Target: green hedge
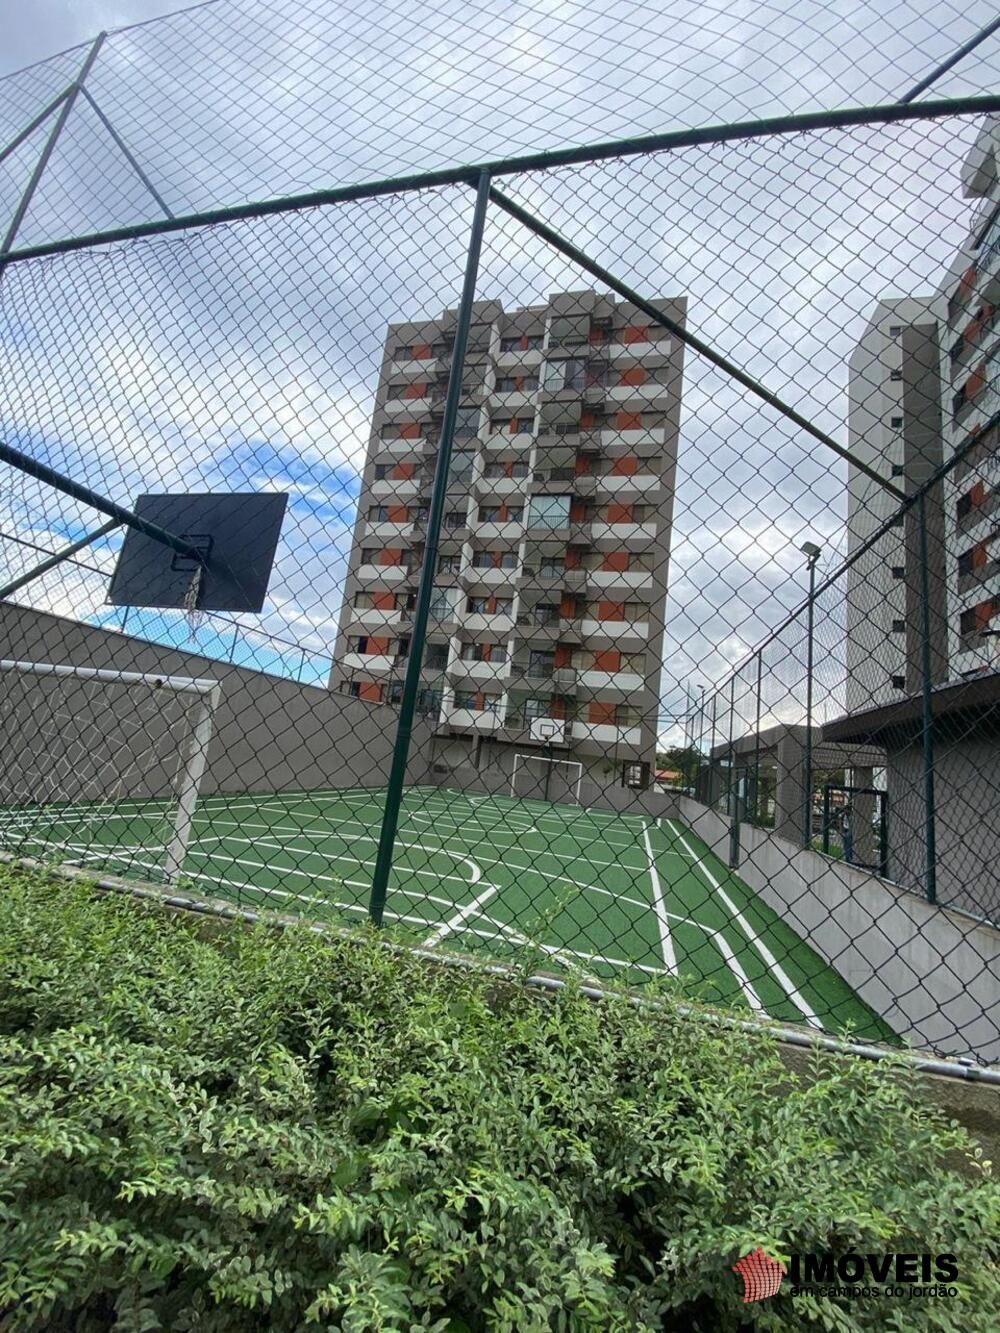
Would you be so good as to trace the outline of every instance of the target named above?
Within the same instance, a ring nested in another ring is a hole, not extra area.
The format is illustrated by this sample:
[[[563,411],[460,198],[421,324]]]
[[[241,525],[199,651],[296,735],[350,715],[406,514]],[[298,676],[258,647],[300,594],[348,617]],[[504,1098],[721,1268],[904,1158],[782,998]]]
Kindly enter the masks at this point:
[[[669,1013],[643,1018],[619,1000],[596,1005],[569,991],[554,998],[396,956],[369,939],[327,941],[305,931],[224,930],[215,939],[153,908],[0,868],[0,1327],[4,1330],[454,1330],[734,1330],[749,1326],[732,1263],[756,1244],[781,1259],[793,1252],[954,1251],[961,1265],[958,1300],[815,1299],[782,1294],[749,1308],[759,1329],[997,1329],[998,1191],[964,1131],[922,1106],[912,1078],[860,1062],[818,1058],[813,1083],[792,1088],[770,1043]]]

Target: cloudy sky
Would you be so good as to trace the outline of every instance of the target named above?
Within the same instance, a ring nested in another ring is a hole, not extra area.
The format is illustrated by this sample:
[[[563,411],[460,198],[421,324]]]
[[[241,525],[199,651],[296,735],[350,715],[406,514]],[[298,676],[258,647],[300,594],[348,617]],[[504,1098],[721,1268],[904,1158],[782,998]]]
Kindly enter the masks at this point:
[[[0,142],[7,142],[76,75],[89,36],[112,30],[87,81],[93,104],[79,101],[17,236],[22,246],[158,216],[161,210],[110,138],[100,116],[110,122],[174,213],[575,143],[801,110],[892,101],[993,16],[993,4],[836,0],[636,3],[632,0],[351,3],[214,3],[146,24],[171,7],[144,0],[0,3],[6,39],[0,83]],[[0,302],[0,423],[9,439],[119,499],[162,488],[284,489],[293,497],[261,639],[209,625],[202,646],[276,669],[321,676],[328,661],[382,341],[388,320],[437,314],[457,299],[469,211],[468,190],[455,186],[10,267]],[[750,141],[507,179],[505,189],[649,295],[687,294],[692,327],[845,443],[845,361],[878,298],[935,289],[968,224],[957,171],[977,125],[970,119]],[[681,708],[688,689],[718,681],[803,596],[801,539],[821,541],[826,569],[844,552],[844,469],[836,459],[694,357],[687,359],[666,649],[664,709]],[[505,219],[493,218],[485,242],[480,293],[513,306],[591,282]],[[4,481],[0,530],[46,549],[84,531],[92,516],[22,480]],[[33,594],[55,610],[107,619],[100,575],[62,570]],[[937,87],[939,96],[994,91],[1000,46],[994,37]],[[9,218],[38,157],[44,128],[0,165],[0,217]],[[774,664],[778,702],[798,700],[800,634]],[[827,620],[831,714],[838,711],[839,616],[833,600]],[[7,537],[0,549],[13,570],[37,554]],[[110,541],[90,558],[107,569],[116,549]]]

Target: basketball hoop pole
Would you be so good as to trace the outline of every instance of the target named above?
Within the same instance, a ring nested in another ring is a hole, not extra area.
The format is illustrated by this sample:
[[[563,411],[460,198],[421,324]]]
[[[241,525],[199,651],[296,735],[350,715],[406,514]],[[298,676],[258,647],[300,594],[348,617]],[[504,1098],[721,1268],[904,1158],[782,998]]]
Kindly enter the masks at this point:
[[[0,440],[0,460],[115,520],[116,525],[124,525],[137,530],[203,566],[205,562],[204,552],[194,545],[155,524],[141,518],[133,512],[81,485]],[[40,566],[36,573],[44,571]]]

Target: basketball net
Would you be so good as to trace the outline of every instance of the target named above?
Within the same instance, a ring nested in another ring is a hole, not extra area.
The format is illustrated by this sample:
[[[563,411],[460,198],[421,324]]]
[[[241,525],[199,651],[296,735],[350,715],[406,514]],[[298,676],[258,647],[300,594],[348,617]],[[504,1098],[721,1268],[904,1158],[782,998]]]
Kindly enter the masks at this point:
[[[193,574],[184,598],[183,613],[187,629],[185,641],[195,640],[199,631],[203,627],[206,617],[205,612],[197,607],[202,581],[203,567],[199,566]]]

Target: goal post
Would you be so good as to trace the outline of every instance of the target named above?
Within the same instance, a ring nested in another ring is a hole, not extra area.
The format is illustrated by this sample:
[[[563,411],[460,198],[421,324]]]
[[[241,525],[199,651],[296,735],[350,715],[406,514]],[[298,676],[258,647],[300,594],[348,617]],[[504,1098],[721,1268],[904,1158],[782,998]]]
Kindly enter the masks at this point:
[[[0,660],[0,739],[8,753],[0,773],[0,845],[29,845],[78,854],[80,859],[141,866],[175,885],[184,864],[222,687],[217,680],[18,660]],[[122,842],[122,826],[142,828],[141,845],[129,849]],[[150,823],[160,831],[160,836],[150,836]]]
[[[583,773],[583,764],[579,761],[557,758],[541,754],[528,754],[514,753],[510,792],[512,798],[534,797],[545,800],[556,800],[563,794],[570,798],[571,803],[580,804],[580,795]],[[553,793],[553,777],[562,778],[562,788]],[[522,789],[526,782],[532,787],[531,791],[518,790],[519,775],[522,781]]]

